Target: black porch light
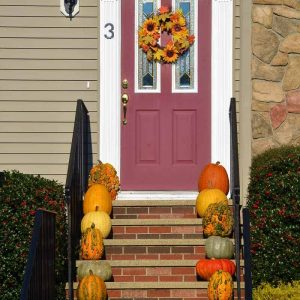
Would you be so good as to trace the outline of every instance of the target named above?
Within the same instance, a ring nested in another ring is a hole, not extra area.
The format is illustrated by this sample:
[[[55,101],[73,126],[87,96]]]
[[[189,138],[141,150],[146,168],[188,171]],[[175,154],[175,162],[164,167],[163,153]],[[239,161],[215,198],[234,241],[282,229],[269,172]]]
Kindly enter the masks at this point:
[[[70,18],[70,21],[79,11],[79,0],[60,0],[60,9],[62,13]]]

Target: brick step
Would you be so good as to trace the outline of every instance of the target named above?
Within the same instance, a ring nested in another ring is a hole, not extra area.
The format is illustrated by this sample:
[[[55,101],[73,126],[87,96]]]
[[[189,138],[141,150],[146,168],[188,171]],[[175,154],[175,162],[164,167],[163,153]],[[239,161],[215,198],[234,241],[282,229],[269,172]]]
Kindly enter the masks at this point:
[[[113,276],[111,281],[118,282],[167,282],[165,281],[174,282],[194,282],[200,280],[197,276],[195,267],[198,260],[163,260],[159,261],[153,260],[127,261],[125,260],[123,261],[108,261],[112,268],[112,272]],[[81,261],[79,262],[83,263],[86,261]]]
[[[113,201],[113,208],[111,217],[114,219],[168,219],[197,218],[197,213],[195,205],[196,199],[194,200],[132,200],[117,200]],[[232,205],[232,201],[230,199],[228,204]]]
[[[203,238],[202,219],[198,219],[194,218],[190,219],[184,218],[186,219],[117,219],[112,219],[112,231],[109,238],[118,239],[150,239],[148,238],[157,239],[184,239]]]
[[[167,298],[177,300],[195,300],[193,299],[207,300],[207,290],[208,282],[106,282],[107,291],[109,300],[126,299],[148,299],[155,300]],[[78,283],[73,283],[74,294],[76,294]],[[244,283],[241,283],[241,288],[244,289]],[[68,289],[68,283],[65,288]],[[236,281],[234,285],[236,288]]]
[[[205,239],[196,239],[114,239],[112,240],[108,239],[104,240],[105,250],[105,254],[104,258],[108,260],[121,260],[130,259],[134,260],[145,259],[198,259],[201,257],[205,257]]]
[[[146,260],[106,260],[111,266],[112,267],[142,267],[140,266],[147,267],[195,267],[195,266],[198,261],[198,259],[190,260],[151,260],[153,259],[148,260],[144,259]],[[76,263],[76,267],[80,263],[90,262],[88,261],[90,260],[77,260]],[[240,264],[242,268],[244,265],[244,260],[240,260]],[[234,262],[236,261],[232,259],[233,263]]]
[[[149,200],[145,199],[137,200],[114,200],[112,203],[113,207],[194,207],[196,203],[196,196],[194,200],[186,199],[185,201],[184,199],[180,200]],[[233,203],[232,199],[229,199],[229,205],[231,206]]]

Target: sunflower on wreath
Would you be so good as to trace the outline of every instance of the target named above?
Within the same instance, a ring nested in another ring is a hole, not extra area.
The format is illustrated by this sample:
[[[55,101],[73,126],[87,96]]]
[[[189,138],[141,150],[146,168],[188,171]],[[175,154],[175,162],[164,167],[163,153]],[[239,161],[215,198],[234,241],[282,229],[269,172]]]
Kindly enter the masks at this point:
[[[175,63],[182,54],[187,51],[194,42],[195,38],[194,35],[190,35],[187,27],[186,26],[186,20],[181,9],[179,9],[171,13],[168,7],[163,6],[158,9],[157,14],[152,15],[146,19],[140,28],[138,33],[139,41],[138,39],[139,46],[146,54],[148,60],[164,63]],[[172,36],[172,39],[168,41],[164,47],[158,44],[162,32],[165,32]]]

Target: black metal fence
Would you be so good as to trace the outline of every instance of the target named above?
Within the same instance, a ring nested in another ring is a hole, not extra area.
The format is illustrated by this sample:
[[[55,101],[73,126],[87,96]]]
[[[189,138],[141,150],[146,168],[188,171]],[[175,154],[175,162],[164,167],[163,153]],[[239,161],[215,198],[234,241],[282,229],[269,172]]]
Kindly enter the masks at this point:
[[[231,153],[230,161],[231,179],[230,177],[231,187],[231,198],[233,199],[234,215],[235,223],[234,227],[235,247],[235,258],[237,270],[236,274],[237,276],[237,296],[239,300],[241,297],[240,270],[241,244],[241,222],[240,215],[241,211],[240,198],[239,165],[238,149],[237,128],[236,106],[236,102],[235,98],[231,98],[230,108],[229,112],[230,122],[230,155]],[[242,210],[243,214],[243,237],[244,245],[243,249],[244,267],[245,295],[245,300],[252,300],[252,289],[251,266],[250,239],[250,224],[249,211],[246,207]]]
[[[56,213],[43,210],[37,210],[36,212],[30,248],[21,291],[20,300],[37,300],[35,299],[51,300],[55,300],[55,223]]]
[[[238,299],[241,299],[240,270],[240,249],[241,245],[240,226],[240,192],[239,169],[238,147],[237,130],[236,103],[235,98],[231,98],[229,113],[230,125],[230,167],[231,197],[233,201],[234,217],[235,222],[234,223],[235,252],[236,269],[237,285],[237,295]]]
[[[76,275],[76,268],[75,263],[78,258],[78,252],[77,250],[79,246],[81,234],[80,229],[80,223],[83,216],[82,204],[83,196],[87,188],[88,176],[88,172],[92,162],[91,155],[92,151],[91,149],[90,126],[88,111],[82,100],[78,99],[77,103],[73,134],[67,175],[65,187],[65,191],[68,216],[68,288],[69,286],[68,295],[69,300],[73,300],[73,285]]]

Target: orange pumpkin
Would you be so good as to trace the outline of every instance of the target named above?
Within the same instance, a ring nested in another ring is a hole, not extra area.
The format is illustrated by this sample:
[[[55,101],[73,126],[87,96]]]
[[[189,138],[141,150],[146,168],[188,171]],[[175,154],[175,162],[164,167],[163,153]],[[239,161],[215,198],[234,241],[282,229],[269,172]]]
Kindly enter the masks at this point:
[[[204,217],[204,215],[206,211],[210,204],[221,202],[225,201],[228,205],[228,200],[226,196],[221,190],[217,189],[203,189],[198,195],[196,201],[196,208],[197,212],[200,217]]]
[[[97,205],[99,210],[100,211],[104,211],[110,215],[112,210],[112,201],[111,196],[107,189],[104,185],[99,184],[95,184],[91,186],[90,186],[87,191],[84,198],[83,205],[83,213],[85,214],[89,212],[96,211]]]
[[[81,259],[86,260],[97,260],[101,258],[103,254],[104,250],[103,240],[102,235],[100,230],[96,228],[94,224],[92,224],[90,228],[89,228],[83,233],[81,241],[81,251],[80,255]]]
[[[210,163],[204,167],[200,174],[198,182],[198,190],[201,191],[205,189],[214,189],[216,188],[221,190],[227,195],[229,191],[229,180],[228,175],[226,170],[220,163],[220,162],[215,163],[217,164]]]
[[[208,290],[208,299],[211,300],[231,300],[233,295],[233,281],[231,275],[227,272],[222,270],[218,270],[212,275],[209,281]]]
[[[208,281],[213,274],[213,273],[217,271],[218,270],[223,270],[227,272],[228,272],[232,277],[235,272],[236,267],[233,261],[232,261],[228,259],[201,259],[197,262],[196,267],[196,271],[199,276],[203,279]]]
[[[93,273],[90,269],[90,275],[88,275],[84,276],[82,280],[79,283],[77,291],[77,296],[79,300],[94,300],[92,299],[106,300],[107,298],[107,292],[105,283],[102,278],[96,275],[93,275]]]

